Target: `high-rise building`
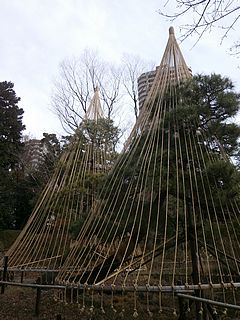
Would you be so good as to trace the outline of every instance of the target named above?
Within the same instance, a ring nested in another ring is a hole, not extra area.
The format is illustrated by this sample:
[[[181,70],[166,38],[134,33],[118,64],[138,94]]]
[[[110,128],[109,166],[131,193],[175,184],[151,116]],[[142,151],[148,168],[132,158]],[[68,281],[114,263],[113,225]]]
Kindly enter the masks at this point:
[[[146,98],[151,88],[159,66],[157,66],[155,70],[149,71],[144,73],[140,75],[137,81],[138,85],[138,95],[139,107],[139,111],[142,108]],[[175,70],[170,68],[170,77],[171,79],[176,77]],[[188,68],[190,72],[191,74],[192,72],[191,68]]]
[[[47,153],[46,147],[42,140],[34,139],[29,139],[29,140],[25,142],[25,146],[23,158],[24,166],[25,170],[25,174],[29,174],[33,171],[38,170],[40,167],[44,162],[46,153]]]
[[[140,75],[137,81],[138,83],[138,95],[139,105],[139,109],[140,111],[142,107],[147,96],[147,95],[149,92],[153,83],[154,79],[156,75],[157,70],[158,67],[155,68],[157,69],[148,72],[146,72]]]

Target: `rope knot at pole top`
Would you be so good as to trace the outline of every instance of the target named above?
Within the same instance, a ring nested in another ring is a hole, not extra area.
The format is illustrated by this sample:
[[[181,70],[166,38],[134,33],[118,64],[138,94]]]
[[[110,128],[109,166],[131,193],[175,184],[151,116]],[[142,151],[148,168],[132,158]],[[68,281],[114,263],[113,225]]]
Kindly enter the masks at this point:
[[[172,25],[169,29],[169,35],[174,35],[175,33],[174,34],[174,29]]]

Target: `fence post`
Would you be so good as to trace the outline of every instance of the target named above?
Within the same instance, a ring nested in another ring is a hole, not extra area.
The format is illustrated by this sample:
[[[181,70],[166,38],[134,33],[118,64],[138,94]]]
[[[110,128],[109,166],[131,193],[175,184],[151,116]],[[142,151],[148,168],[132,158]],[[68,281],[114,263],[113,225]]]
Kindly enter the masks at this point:
[[[24,273],[24,271],[21,271],[21,283],[23,283]]]
[[[3,265],[3,274],[2,281],[6,281],[7,276],[8,260],[8,256],[4,256]],[[4,294],[5,288],[5,284],[2,284],[1,289],[1,294]]]
[[[37,287],[36,301],[35,310],[35,315],[38,316],[39,314],[40,306],[41,292],[41,288]]]

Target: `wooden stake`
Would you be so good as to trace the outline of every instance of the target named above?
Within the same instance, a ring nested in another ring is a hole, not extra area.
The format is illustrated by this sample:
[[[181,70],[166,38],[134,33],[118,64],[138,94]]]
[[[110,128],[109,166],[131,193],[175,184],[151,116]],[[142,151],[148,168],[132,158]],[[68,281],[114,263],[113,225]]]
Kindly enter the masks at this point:
[[[39,314],[40,306],[41,292],[41,288],[38,287],[37,289],[36,300],[35,311],[35,315],[38,316]]]
[[[8,256],[4,256],[3,265],[3,269],[4,267],[3,272],[3,276],[2,281],[6,281],[7,275],[8,260]],[[1,289],[1,294],[4,294],[5,288],[5,284],[2,284]]]
[[[190,248],[192,264],[192,276],[193,282],[196,286],[199,282],[199,270],[198,263],[197,250],[195,238],[194,234],[195,232],[192,220],[191,209],[190,211],[191,207],[188,203],[187,208],[188,228],[188,235],[190,244]],[[201,308],[201,302],[198,300],[195,301],[196,311],[196,318],[197,320],[201,320],[202,319]],[[200,297],[201,293],[202,292],[198,289],[195,290],[195,295],[196,297]]]
[[[24,271],[21,271],[21,283],[23,283],[24,273]]]

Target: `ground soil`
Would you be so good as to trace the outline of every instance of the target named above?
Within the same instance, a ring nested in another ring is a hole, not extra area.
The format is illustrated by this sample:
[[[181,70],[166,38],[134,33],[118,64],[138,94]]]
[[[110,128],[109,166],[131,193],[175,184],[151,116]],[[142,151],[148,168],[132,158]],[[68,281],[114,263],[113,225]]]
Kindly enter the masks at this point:
[[[73,320],[77,319],[86,320],[91,319],[100,320],[135,319],[134,314],[134,307],[132,299],[129,298],[130,303],[128,303],[128,298],[116,297],[112,300],[111,296],[104,297],[104,309],[105,313],[101,312],[101,297],[94,297],[94,307],[91,311],[91,296],[85,298],[86,307],[83,312],[82,307],[82,302],[80,297],[79,300],[79,304],[73,303],[64,303],[57,299],[53,290],[46,291],[42,291],[41,297],[39,317],[35,315],[36,293],[36,289],[8,286],[5,290],[4,294],[0,294],[0,319],[9,320],[28,320],[35,319],[62,320]],[[167,307],[167,301],[165,301],[164,313],[160,315],[158,312],[158,306],[154,302],[152,298],[150,302],[150,309],[154,315],[147,313],[146,296],[138,299],[137,312],[138,314],[136,318],[140,320],[153,319],[163,319],[161,320],[179,319],[175,315],[174,317],[172,305]],[[224,316],[222,313],[218,319],[240,319],[236,314]],[[186,319],[195,319],[195,315],[190,313]],[[120,312],[124,306],[125,313]],[[110,306],[114,300],[114,308]],[[168,298],[171,304],[171,297]]]
[[[160,319],[165,320],[178,319],[178,316],[174,315],[174,308],[178,311],[179,302],[177,297],[173,298],[173,294],[162,294],[161,300],[163,312],[159,314],[159,295],[156,293],[139,293],[135,297],[133,293],[123,294],[106,294],[102,297],[100,293],[86,293],[84,296],[84,302],[85,308],[83,308],[83,297],[82,293],[78,295],[68,292],[64,296],[63,291],[45,290],[41,290],[41,297],[39,307],[39,314],[36,316],[36,300],[37,292],[36,288],[9,285],[4,289],[4,294],[0,294],[0,320],[26,320],[37,319],[41,320],[45,319],[50,320],[73,320],[77,319],[86,320],[116,320],[124,319],[128,320],[135,319],[141,320]],[[227,315],[223,314],[223,308],[217,310],[220,319],[229,320],[240,320],[240,312],[239,314],[233,310],[228,310]],[[36,273],[31,273],[24,277],[24,283],[36,283]],[[196,319],[194,303],[191,308],[191,312],[187,314],[186,320]],[[233,295],[231,289],[226,295],[226,302],[233,303]],[[22,280],[20,274],[14,274],[13,279],[7,279],[19,283]],[[220,297],[216,295],[215,299],[221,301]],[[240,306],[240,300],[236,303]]]
[[[79,304],[73,303],[64,303],[54,297],[54,291],[52,290],[41,292],[41,298],[39,312],[39,316],[35,316],[36,298],[36,289],[19,287],[8,286],[5,290],[4,294],[0,295],[0,319],[11,320],[28,320],[32,319],[65,320],[73,320],[77,319],[86,320],[94,319],[99,320],[116,319],[134,319],[134,307],[131,300],[130,304],[127,304],[127,297],[124,302],[125,313],[121,315],[122,307],[123,309],[122,297],[114,297],[114,307],[111,307],[112,303],[112,297],[108,296],[104,298],[104,314],[101,310],[101,297],[94,299],[94,308],[92,313],[91,310],[91,297],[87,297],[85,301],[86,305],[85,309],[83,312],[81,298],[79,298]],[[146,305],[139,304],[138,307],[138,315],[137,319],[142,320],[148,319],[149,315],[146,310]],[[157,315],[152,317],[152,319],[159,319],[159,315],[156,308],[155,309]],[[160,319],[169,319],[169,315],[165,315]],[[172,315],[172,310],[169,309],[167,313]]]

